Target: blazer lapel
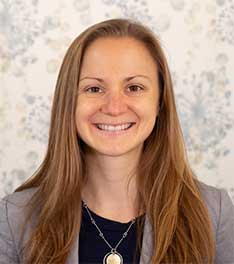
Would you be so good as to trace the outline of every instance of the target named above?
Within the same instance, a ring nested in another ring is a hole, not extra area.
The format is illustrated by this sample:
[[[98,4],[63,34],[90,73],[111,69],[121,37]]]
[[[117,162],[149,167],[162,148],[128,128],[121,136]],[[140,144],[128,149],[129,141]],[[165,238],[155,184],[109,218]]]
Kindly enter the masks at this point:
[[[145,222],[144,226],[143,237],[141,253],[140,260],[140,264],[149,264],[150,262],[150,257],[152,256],[153,250],[153,239],[152,234],[153,234],[152,230],[152,226],[149,220],[149,218],[146,214],[145,218]]]
[[[143,235],[142,247],[140,259],[140,264],[148,264],[151,256],[152,256],[153,245],[152,232],[152,227],[149,220],[148,216],[146,214],[145,221]],[[73,246],[68,258],[66,262],[66,264],[79,264],[78,247],[79,249],[79,236],[78,236]]]
[[[66,264],[79,264],[78,250],[79,246],[79,236],[78,236],[74,243],[74,244],[67,260],[66,259]]]

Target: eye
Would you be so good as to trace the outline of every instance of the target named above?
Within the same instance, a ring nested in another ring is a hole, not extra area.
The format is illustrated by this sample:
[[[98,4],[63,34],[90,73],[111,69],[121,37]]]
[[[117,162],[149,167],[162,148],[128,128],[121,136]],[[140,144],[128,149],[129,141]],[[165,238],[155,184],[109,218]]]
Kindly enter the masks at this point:
[[[93,87],[89,87],[85,89],[85,93],[86,92],[93,94],[96,93],[100,93],[102,92],[100,87],[96,86],[91,86]],[[139,92],[138,91],[144,90],[144,88],[138,85],[131,85],[127,87],[129,88],[127,89],[131,88],[129,89],[135,92]]]
[[[96,91],[100,90],[100,88],[96,86],[92,86],[94,87],[90,87],[84,90],[87,91],[92,91],[89,93],[100,93]]]
[[[136,91],[144,90],[143,87],[142,87],[138,85],[132,85],[127,88],[132,88],[134,89],[130,89]]]

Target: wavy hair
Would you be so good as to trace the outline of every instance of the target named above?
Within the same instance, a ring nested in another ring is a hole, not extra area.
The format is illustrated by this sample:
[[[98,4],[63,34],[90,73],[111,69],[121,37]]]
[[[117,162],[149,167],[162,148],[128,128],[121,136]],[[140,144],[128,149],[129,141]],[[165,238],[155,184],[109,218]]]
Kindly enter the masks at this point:
[[[199,182],[189,165],[182,133],[177,112],[171,77],[166,58],[157,36],[146,26],[133,20],[120,18],[106,20],[91,26],[81,33],[71,44],[66,53],[59,72],[53,99],[47,151],[44,159],[38,169],[28,180],[14,191],[18,192],[33,187],[38,187],[28,205],[27,215],[25,222],[29,221],[36,208],[40,208],[38,212],[37,221],[26,244],[23,248],[25,263],[39,264],[44,263],[65,263],[73,244],[79,233],[81,222],[82,210],[81,191],[87,176],[87,171],[85,161],[85,143],[78,137],[75,119],[75,112],[77,100],[77,89],[82,61],[86,48],[94,41],[99,38],[111,37],[120,38],[130,37],[142,42],[149,51],[157,66],[158,71],[160,94],[160,110],[152,132],[146,140],[136,172],[139,200],[138,212],[144,210],[148,217],[152,226],[153,248],[151,263],[214,263],[214,237],[211,220],[199,186]],[[141,243],[140,237],[143,233],[143,221],[138,221],[137,226],[137,246],[140,251]]]

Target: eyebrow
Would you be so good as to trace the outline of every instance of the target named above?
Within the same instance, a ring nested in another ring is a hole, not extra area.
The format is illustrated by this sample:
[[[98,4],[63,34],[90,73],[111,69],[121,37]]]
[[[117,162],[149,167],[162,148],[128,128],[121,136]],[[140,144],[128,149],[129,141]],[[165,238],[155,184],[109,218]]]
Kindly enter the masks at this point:
[[[137,77],[142,77],[148,79],[150,82],[151,80],[148,76],[144,75],[140,75],[140,74],[138,75],[131,76],[124,78],[125,83],[126,82],[129,81]],[[90,77],[86,76],[88,77],[84,77],[79,80],[81,81],[87,79],[94,79],[102,83],[106,82],[102,79],[97,77]]]

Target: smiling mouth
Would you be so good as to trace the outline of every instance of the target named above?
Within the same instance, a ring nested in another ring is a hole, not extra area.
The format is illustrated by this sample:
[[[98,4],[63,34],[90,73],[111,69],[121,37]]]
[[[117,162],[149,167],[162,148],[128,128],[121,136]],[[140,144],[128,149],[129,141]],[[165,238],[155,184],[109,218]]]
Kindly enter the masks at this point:
[[[137,123],[133,122],[128,122],[130,123],[125,123],[121,125],[117,125],[97,124],[93,124],[101,131],[110,132],[114,132],[114,133],[128,130],[129,129],[134,125]]]

